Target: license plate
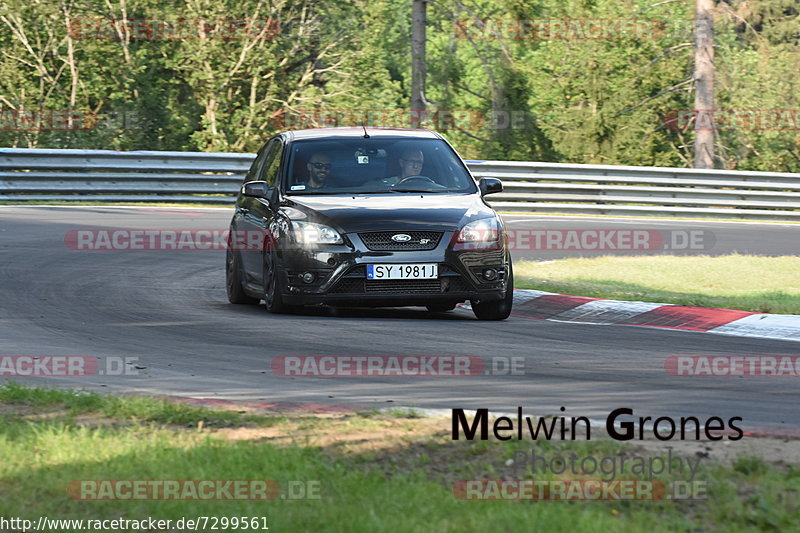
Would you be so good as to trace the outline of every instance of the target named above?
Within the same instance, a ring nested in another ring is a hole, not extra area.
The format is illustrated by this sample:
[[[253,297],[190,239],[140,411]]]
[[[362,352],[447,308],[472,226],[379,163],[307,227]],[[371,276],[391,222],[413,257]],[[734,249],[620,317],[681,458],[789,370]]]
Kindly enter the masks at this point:
[[[367,280],[373,280],[420,279],[434,279],[438,278],[438,264],[431,264],[367,264]]]

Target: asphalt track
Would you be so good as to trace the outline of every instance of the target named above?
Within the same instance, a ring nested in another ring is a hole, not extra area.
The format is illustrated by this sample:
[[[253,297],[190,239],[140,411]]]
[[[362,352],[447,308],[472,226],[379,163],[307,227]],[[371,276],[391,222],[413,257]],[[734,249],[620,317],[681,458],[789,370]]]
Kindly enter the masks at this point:
[[[154,229],[225,229],[232,211],[183,208],[150,209],[87,207],[0,207],[0,355],[88,355],[102,359],[112,356],[138,358],[138,375],[14,379],[28,384],[79,387],[108,391],[269,402],[306,402],[374,408],[405,406],[472,409],[482,407],[508,412],[522,406],[527,414],[555,414],[565,405],[567,415],[603,418],[614,408],[629,407],[641,416],[743,417],[742,428],[795,432],[800,426],[797,378],[690,378],[669,376],[662,365],[667,357],[680,354],[799,355],[798,342],[742,338],[625,326],[601,326],[561,323],[515,317],[502,322],[480,322],[466,309],[436,315],[419,308],[391,309],[313,309],[301,315],[275,316],[258,307],[228,305],[224,292],[224,251],[74,251],[63,240],[68,230],[97,228]],[[495,356],[525,358],[525,375],[489,375],[456,378],[412,377],[289,378],[272,374],[271,359],[287,355],[472,355],[488,359]],[[702,228],[714,232],[715,245],[702,253],[799,254],[798,226],[769,224],[511,216],[505,218],[511,228],[638,228],[651,229]],[[570,254],[521,250],[515,258],[551,258]]]

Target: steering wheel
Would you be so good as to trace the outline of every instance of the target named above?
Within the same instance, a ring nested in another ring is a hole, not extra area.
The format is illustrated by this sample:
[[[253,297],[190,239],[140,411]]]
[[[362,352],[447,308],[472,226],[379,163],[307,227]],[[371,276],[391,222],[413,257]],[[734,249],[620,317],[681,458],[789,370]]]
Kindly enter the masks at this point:
[[[403,184],[409,181],[426,181],[434,185],[438,185],[434,180],[429,177],[422,175],[413,175],[405,178],[399,181],[395,186]]]

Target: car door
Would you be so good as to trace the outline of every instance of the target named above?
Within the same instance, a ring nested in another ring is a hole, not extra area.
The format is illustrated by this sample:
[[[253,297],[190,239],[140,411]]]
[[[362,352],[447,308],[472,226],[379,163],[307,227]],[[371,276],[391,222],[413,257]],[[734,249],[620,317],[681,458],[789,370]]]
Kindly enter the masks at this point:
[[[248,243],[253,243],[260,238],[259,247],[247,246],[248,250],[242,255],[244,267],[247,272],[249,280],[261,286],[263,275],[263,258],[264,244],[268,247],[272,244],[270,228],[275,215],[268,199],[247,197],[243,203],[247,212],[242,217],[242,225],[246,230]],[[264,151],[263,163],[257,167],[254,179],[267,182],[271,190],[277,185],[283,154],[283,143],[280,137],[275,137],[266,144]]]
[[[237,199],[231,227],[230,245],[235,252],[239,255],[243,269],[242,273],[246,282],[253,281],[251,269],[247,268],[247,264],[252,263],[252,259],[248,250],[247,238],[249,229],[252,229],[252,224],[249,219],[251,203],[251,198],[244,196],[240,190]],[[263,166],[266,156],[268,145],[265,144],[258,152],[242,182],[242,186],[246,183],[257,180],[260,171]]]

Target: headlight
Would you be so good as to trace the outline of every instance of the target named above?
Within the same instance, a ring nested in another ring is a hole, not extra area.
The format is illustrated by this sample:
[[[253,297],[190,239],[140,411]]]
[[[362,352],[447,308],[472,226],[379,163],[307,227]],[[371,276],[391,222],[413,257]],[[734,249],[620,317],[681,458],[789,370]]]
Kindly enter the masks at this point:
[[[500,226],[499,221],[494,217],[476,220],[467,224],[458,232],[456,242],[461,243],[492,243],[499,240],[500,232]]]
[[[324,225],[315,223],[298,221],[293,221],[294,235],[297,242],[303,244],[343,244],[343,240],[339,233],[331,227]]]

